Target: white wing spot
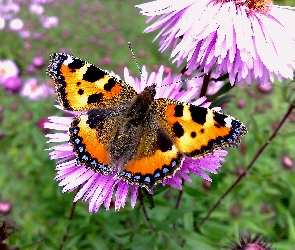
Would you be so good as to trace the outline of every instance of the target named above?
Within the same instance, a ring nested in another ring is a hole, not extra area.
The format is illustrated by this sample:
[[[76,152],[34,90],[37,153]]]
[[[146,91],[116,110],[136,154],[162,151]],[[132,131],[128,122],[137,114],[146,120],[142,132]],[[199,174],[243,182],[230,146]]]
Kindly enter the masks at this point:
[[[68,58],[62,63],[68,66],[70,64],[75,60],[70,56],[68,56]]]
[[[224,120],[226,124],[226,128],[227,127],[231,128],[232,124],[231,126],[232,122],[232,117],[231,116],[227,116]]]

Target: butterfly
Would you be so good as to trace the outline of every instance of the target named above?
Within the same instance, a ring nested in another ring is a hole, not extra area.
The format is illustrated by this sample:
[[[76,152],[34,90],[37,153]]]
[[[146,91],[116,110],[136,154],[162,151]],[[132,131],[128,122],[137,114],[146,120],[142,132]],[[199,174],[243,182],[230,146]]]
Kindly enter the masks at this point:
[[[107,72],[87,62],[68,54],[60,53],[50,55],[50,62],[46,72],[54,81],[58,102],[67,111],[82,111],[73,118],[69,130],[70,143],[75,153],[78,164],[104,175],[109,175],[117,170],[116,176],[130,184],[135,184],[152,191],[157,184],[168,178],[172,177],[181,167],[185,158],[198,159],[206,156],[218,149],[222,149],[226,147],[238,147],[241,139],[247,132],[246,127],[239,121],[233,117],[210,109],[166,98],[155,99],[156,89],[156,84],[147,87],[138,95],[133,87],[111,75]]]

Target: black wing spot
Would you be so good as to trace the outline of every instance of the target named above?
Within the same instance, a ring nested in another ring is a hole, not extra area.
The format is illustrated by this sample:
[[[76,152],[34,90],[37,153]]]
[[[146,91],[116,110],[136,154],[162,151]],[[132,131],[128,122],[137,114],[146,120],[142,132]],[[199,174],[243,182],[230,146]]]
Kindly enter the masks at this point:
[[[159,131],[158,132],[156,146],[156,148],[162,150],[160,151],[165,152],[171,150],[172,148],[173,143],[172,142],[163,132]]]
[[[200,131],[201,134],[202,132],[202,134],[206,131],[202,128]]]
[[[84,62],[82,60],[75,58],[77,59],[75,59],[69,64],[68,65],[68,66],[70,69],[76,71],[74,70],[79,69],[83,67],[84,66]]]
[[[106,84],[104,86],[104,90],[109,91],[113,90],[112,89],[116,84],[117,83],[114,78],[110,78]]]
[[[79,95],[83,95],[84,94],[84,90],[83,89],[79,89],[78,92]]]
[[[175,108],[175,112],[174,116],[177,117],[182,117],[183,115],[183,110],[184,106],[179,104],[180,105],[176,105]]]
[[[76,82],[76,85],[79,86],[81,85],[81,82]]]
[[[213,119],[221,126],[226,126],[226,124],[225,120],[227,116],[226,115],[215,112],[214,111],[214,115]],[[217,127],[216,124],[215,126]]]
[[[182,137],[184,134],[184,130],[180,123],[178,122],[176,122],[173,126],[173,130],[175,134],[178,138]]]
[[[206,122],[207,109],[205,108],[192,105],[191,105],[189,109],[191,113],[191,116],[194,122],[195,122],[202,125]]]
[[[214,126],[217,128],[221,128],[221,126],[219,124],[215,123],[214,122]]]
[[[93,65],[90,65],[87,69],[87,70],[83,76],[83,80],[90,82],[94,82],[104,77],[107,73],[102,70],[98,68]]]
[[[191,137],[194,138],[196,137],[196,132],[191,132]]]
[[[87,103],[89,104],[101,102],[103,98],[103,94],[101,93],[97,93],[99,94],[93,94],[88,97],[88,99]]]

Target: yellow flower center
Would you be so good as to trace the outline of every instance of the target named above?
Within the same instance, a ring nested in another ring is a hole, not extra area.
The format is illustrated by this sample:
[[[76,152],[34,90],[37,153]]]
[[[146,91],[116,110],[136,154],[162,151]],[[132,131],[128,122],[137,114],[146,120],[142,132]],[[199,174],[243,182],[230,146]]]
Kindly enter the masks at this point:
[[[270,9],[273,2],[272,0],[214,0],[218,3],[224,3],[232,1],[234,1],[237,6],[246,6],[248,9],[247,13],[255,12],[259,12],[264,14],[268,13]]]
[[[35,84],[30,87],[30,88],[32,92],[36,91],[38,87],[38,84]]]
[[[0,68],[0,74],[5,74],[6,72],[7,71],[3,68]]]

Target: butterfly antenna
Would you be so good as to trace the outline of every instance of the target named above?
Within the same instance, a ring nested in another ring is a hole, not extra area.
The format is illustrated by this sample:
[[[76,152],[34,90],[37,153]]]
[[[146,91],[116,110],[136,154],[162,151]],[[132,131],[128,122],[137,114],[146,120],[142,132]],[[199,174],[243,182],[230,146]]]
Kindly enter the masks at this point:
[[[179,80],[179,81],[173,83],[185,82],[196,78],[201,78],[207,75],[207,73],[202,74],[204,75],[197,76],[187,79],[183,80]]]
[[[132,46],[130,42],[128,42],[128,46],[132,54],[134,60],[139,71],[142,78],[143,78],[143,75],[141,70],[136,59]]]
[[[187,79],[181,80],[174,82],[163,85],[160,86],[168,86],[174,84],[181,83],[179,82],[184,82],[197,78],[201,78],[205,76],[206,75],[208,74],[206,73],[203,74],[199,76],[197,76]]]
[[[134,60],[139,71],[141,75],[142,79],[144,79],[142,72],[139,66],[134,53],[132,46],[130,42],[128,42],[128,46],[132,54]],[[174,84],[181,82],[185,82],[196,78],[200,78],[205,76],[206,74],[207,76],[207,73],[203,73],[205,74],[198,76],[183,80],[181,80],[171,83],[164,85],[161,86],[166,86]]]

